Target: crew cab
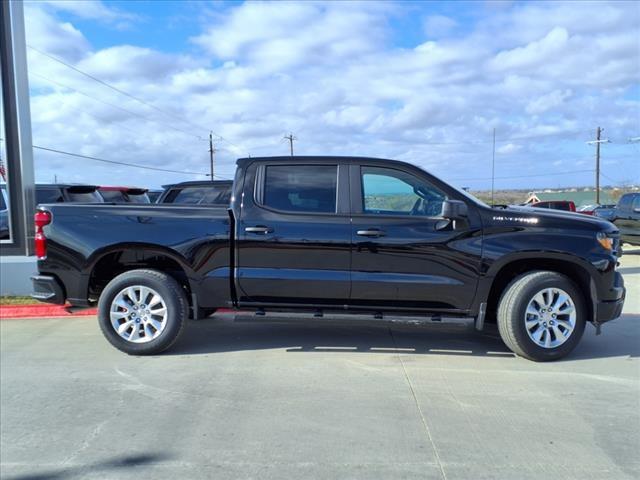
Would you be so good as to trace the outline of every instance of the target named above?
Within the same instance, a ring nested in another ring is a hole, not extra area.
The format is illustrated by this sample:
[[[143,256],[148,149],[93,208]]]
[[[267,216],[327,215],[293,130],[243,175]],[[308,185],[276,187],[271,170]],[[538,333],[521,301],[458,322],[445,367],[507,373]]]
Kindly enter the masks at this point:
[[[253,311],[260,319],[272,313],[295,312],[298,318],[352,317],[383,321],[431,322],[470,321],[480,330],[489,322],[495,322],[506,345],[518,355],[537,361],[557,359],[569,353],[578,343],[588,321],[597,327],[620,316],[625,295],[622,276],[617,271],[620,235],[613,224],[596,218],[551,210],[492,208],[413,165],[399,161],[354,157],[272,157],[239,159],[229,207],[166,205],[40,205],[35,218],[39,275],[33,277],[34,297],[47,302],[83,306],[98,305],[98,322],[108,342],[128,354],[154,354],[169,348],[177,339],[189,315],[196,317],[222,307]]]

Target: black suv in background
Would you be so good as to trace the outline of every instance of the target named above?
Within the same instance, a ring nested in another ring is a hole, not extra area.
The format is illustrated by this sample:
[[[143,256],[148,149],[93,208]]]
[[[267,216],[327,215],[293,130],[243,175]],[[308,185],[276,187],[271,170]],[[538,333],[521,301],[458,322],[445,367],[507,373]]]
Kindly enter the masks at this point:
[[[156,203],[169,203],[191,205],[211,205],[228,206],[230,202],[233,182],[230,180],[222,180],[218,181],[191,181],[168,185],[163,186],[164,191],[157,200]]]
[[[614,211],[612,221],[620,231],[620,237],[622,242],[636,246],[640,246],[640,192],[624,194],[619,200]]]

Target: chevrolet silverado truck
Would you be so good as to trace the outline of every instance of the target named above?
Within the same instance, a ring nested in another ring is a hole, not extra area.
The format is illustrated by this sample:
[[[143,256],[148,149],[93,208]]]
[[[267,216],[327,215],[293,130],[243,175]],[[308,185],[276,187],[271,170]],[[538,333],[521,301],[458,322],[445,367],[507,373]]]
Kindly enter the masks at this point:
[[[588,321],[596,326],[620,316],[625,296],[623,280],[617,269],[620,246],[619,233],[613,224],[601,219],[546,209],[491,207],[413,165],[392,160],[352,157],[272,157],[239,159],[229,207],[166,205],[111,205],[47,204],[37,207],[35,244],[39,274],[33,277],[34,297],[46,302],[84,307],[98,305],[98,322],[106,339],[115,347],[131,355],[156,354],[172,346],[190,317],[202,317],[222,307],[254,312],[258,319],[287,312],[303,319],[337,316],[386,321],[429,322],[470,321],[479,329],[494,321],[504,342],[514,353],[535,361],[555,360],[570,353],[578,343]]]

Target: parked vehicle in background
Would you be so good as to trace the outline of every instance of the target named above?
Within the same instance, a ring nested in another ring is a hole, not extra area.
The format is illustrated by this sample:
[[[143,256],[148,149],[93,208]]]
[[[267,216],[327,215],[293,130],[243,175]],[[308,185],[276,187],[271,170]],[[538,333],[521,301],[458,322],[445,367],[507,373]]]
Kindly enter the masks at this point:
[[[255,312],[258,318],[294,311],[297,319],[353,315],[352,319],[419,323],[472,321],[480,331],[486,322],[496,322],[502,339],[511,350],[529,359],[543,361],[561,358],[576,347],[588,321],[597,326],[620,316],[625,296],[624,280],[616,268],[620,254],[618,231],[612,223],[597,218],[552,210],[492,208],[413,165],[398,161],[355,157],[269,157],[239,159],[231,206],[147,205],[41,205],[35,217],[39,276],[33,276],[34,298],[53,303],[81,306],[98,305],[98,322],[108,342],[128,354],[156,354],[170,347],[182,331],[190,312],[194,317],[226,306]]]
[[[598,205],[597,204],[593,205],[584,205],[578,208],[576,212],[588,215],[597,216],[601,218],[607,219],[611,219],[613,215],[613,211],[615,208],[615,204]]]
[[[151,203],[147,194],[148,190],[143,188],[108,186],[100,186],[98,189],[99,194],[101,195],[105,202],[114,203]]]
[[[36,184],[35,199],[36,205],[43,203],[103,203],[103,199],[97,191],[98,186],[90,185],[58,184]],[[6,184],[0,185],[0,240],[10,238],[9,231],[8,193],[6,189]]]
[[[59,203],[104,203],[102,196],[97,191],[98,187],[94,185],[68,184],[36,184],[36,205],[42,204]]]
[[[615,208],[612,222],[619,229],[620,233],[621,241],[636,246],[640,246],[640,192],[624,194],[619,200]]]
[[[9,222],[8,201],[8,193],[4,184],[0,186],[0,240],[5,240],[10,238]]]
[[[233,182],[230,180],[220,180],[218,181],[192,181],[163,186],[165,190],[158,199],[156,203],[170,203],[190,205],[203,205],[228,206],[230,202]]]
[[[529,206],[537,208],[546,208],[550,209],[566,211],[575,212],[576,208],[574,201],[542,201],[540,202],[536,202],[528,204]]]
[[[162,194],[164,190],[147,190],[147,195],[151,203],[157,203],[157,201]]]

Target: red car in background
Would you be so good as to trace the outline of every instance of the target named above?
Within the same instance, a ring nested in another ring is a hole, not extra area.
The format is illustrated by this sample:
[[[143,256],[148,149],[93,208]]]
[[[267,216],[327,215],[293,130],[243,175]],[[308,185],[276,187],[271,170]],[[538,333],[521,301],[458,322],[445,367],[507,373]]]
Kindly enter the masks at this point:
[[[148,190],[143,188],[128,187],[110,186],[100,186],[98,189],[99,194],[101,195],[105,202],[112,203],[151,203],[147,193]]]
[[[560,210],[574,212],[576,212],[576,207],[574,201],[543,201],[539,202],[534,202],[527,205],[537,208],[544,208]]]

